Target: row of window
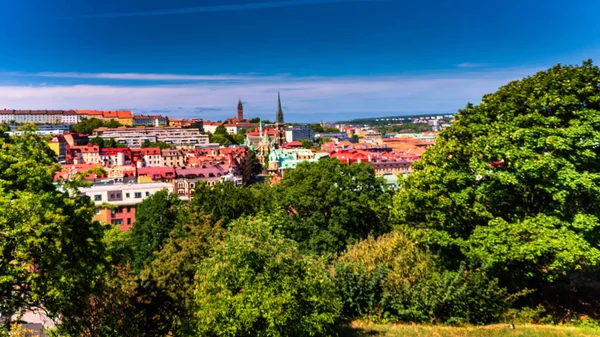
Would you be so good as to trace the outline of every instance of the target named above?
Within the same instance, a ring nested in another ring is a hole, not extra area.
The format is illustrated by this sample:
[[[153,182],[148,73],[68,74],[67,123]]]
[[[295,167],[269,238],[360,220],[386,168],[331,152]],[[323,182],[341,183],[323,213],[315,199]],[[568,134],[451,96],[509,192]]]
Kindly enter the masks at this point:
[[[114,200],[120,200],[122,199],[122,195],[120,192],[116,192],[112,193],[113,192],[109,193],[108,198],[109,201]],[[94,201],[102,201],[102,196],[101,194],[98,194],[94,195]],[[134,192],[134,198],[138,199],[143,197],[142,196],[142,192]],[[125,198],[130,198],[131,194],[129,192],[125,193]],[[146,198],[150,196],[150,192],[146,191],[145,194]]]

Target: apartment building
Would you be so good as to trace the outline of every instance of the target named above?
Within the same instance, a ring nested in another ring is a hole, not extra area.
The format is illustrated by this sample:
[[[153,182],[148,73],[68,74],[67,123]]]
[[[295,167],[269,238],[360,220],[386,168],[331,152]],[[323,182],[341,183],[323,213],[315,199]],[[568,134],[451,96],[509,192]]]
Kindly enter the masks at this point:
[[[194,147],[209,144],[209,140],[208,135],[203,134],[201,129],[197,128],[165,127],[138,127],[136,128],[99,128],[94,130],[93,135],[98,136],[104,139],[113,139],[133,148],[140,148],[145,141],[154,142],[165,142],[180,147]]]
[[[55,124],[78,124],[82,117],[73,110],[0,110],[0,123],[10,124],[11,123],[16,123]]]
[[[165,117],[158,115],[136,115],[134,116],[133,117],[133,125],[136,126],[166,126],[168,123],[168,119]]]
[[[171,192],[174,185],[167,183],[157,182],[159,183],[132,184],[100,184],[89,187],[80,188],[80,193],[89,197],[98,207],[94,219],[102,222],[115,224],[120,226],[121,230],[127,231],[135,224],[135,214],[137,205],[144,200],[161,190],[165,189]],[[115,208],[101,208],[102,203],[108,203]]]
[[[76,113],[84,118],[94,118],[106,121],[114,120],[125,126],[134,126],[132,111],[112,111],[90,110],[75,110]]]
[[[134,162],[138,163],[138,167],[160,167],[164,166],[164,163],[160,148],[137,148],[131,150],[132,152]]]
[[[163,149],[161,152],[164,166],[173,167],[181,167],[185,166],[186,161],[186,157],[182,150],[176,149]]]

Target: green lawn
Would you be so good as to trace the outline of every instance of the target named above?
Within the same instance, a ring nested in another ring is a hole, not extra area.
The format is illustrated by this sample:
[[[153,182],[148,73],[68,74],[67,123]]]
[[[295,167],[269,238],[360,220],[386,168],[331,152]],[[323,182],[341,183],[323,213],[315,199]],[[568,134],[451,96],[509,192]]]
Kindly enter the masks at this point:
[[[341,335],[359,337],[375,336],[386,337],[496,337],[514,336],[525,337],[577,337],[600,336],[600,328],[584,328],[565,326],[539,325],[517,325],[515,329],[511,329],[505,324],[501,324],[478,327],[458,327],[436,326],[411,325],[389,324],[375,324],[358,321],[354,321]]]

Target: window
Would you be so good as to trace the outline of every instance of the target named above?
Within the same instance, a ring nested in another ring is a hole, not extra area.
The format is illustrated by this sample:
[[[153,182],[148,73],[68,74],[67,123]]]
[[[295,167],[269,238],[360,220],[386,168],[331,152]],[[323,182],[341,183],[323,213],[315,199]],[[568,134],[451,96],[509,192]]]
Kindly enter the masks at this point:
[[[130,193],[126,193],[126,198],[130,198]]]
[[[147,190],[147,192],[145,192],[145,196],[147,197],[151,195],[150,194]]]
[[[127,224],[130,225],[131,225],[131,218],[128,218],[127,220]]]
[[[122,225],[123,223],[123,219],[113,219],[112,221],[111,219],[111,224]]]
[[[131,211],[131,206],[127,206],[127,212],[130,213]]]
[[[142,197],[142,193],[140,192],[135,192],[134,197],[136,198],[140,198]]]
[[[96,214],[100,214],[100,210],[101,212],[100,208],[96,208],[95,211]]]
[[[100,201],[102,200],[102,196],[100,195],[94,195],[94,201]]]

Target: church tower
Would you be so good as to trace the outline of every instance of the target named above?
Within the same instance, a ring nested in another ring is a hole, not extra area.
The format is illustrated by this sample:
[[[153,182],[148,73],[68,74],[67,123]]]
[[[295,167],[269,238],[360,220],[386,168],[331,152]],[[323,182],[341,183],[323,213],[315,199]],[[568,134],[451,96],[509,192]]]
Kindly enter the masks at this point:
[[[281,105],[280,93],[278,91],[278,107],[276,115],[276,120],[275,124],[276,134],[275,140],[277,148],[282,148],[285,143],[286,143],[285,138],[285,127],[282,108]]]
[[[243,105],[241,99],[239,99],[238,103],[238,107],[237,116],[238,122],[240,122],[244,120]]]

